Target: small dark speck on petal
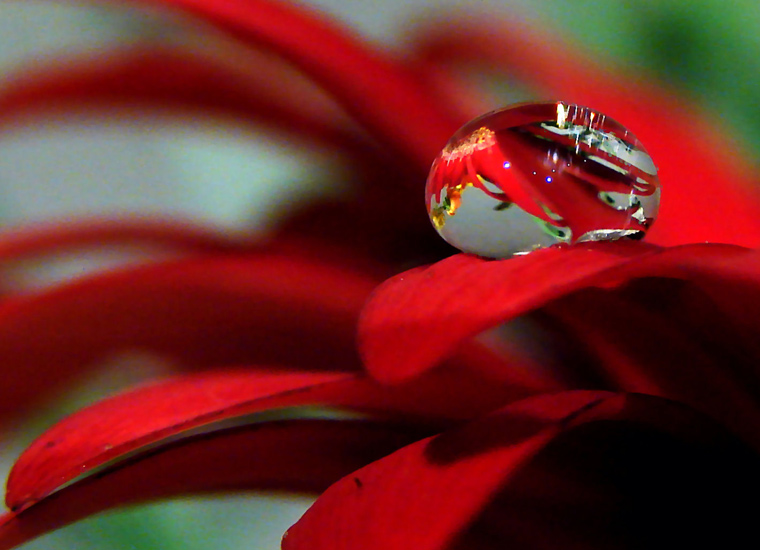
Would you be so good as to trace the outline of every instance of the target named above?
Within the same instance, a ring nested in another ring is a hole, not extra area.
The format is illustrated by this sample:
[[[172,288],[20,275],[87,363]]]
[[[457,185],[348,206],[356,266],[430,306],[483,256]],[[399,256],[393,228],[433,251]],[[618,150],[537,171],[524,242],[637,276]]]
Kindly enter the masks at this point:
[[[360,489],[363,487],[363,483],[362,482],[358,477],[354,477],[354,481],[358,489]]]

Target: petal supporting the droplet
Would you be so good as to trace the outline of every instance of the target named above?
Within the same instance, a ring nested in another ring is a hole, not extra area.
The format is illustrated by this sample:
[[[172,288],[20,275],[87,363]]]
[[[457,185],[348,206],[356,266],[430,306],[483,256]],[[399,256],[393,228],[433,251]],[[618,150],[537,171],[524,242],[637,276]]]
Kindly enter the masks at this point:
[[[539,307],[551,300],[588,285],[602,273],[615,267],[640,260],[660,250],[656,247],[637,242],[586,243],[568,248],[548,248],[523,256],[501,261],[490,261],[468,255],[453,256],[427,268],[419,268],[399,275],[387,281],[376,290],[366,305],[360,319],[359,332],[360,351],[370,372],[381,381],[394,382],[406,379],[425,371],[450,354],[466,339],[494,326]]]
[[[289,365],[306,369],[355,370],[361,367],[354,348],[355,323],[364,300],[376,283],[376,278],[315,259],[259,251],[241,256],[220,255],[172,261],[93,276],[32,295],[15,297],[0,304],[0,355],[9,375],[0,389],[0,418],[17,415],[45,398],[106,355],[127,350],[147,350],[175,360],[182,367],[190,369],[214,365],[255,363]]]

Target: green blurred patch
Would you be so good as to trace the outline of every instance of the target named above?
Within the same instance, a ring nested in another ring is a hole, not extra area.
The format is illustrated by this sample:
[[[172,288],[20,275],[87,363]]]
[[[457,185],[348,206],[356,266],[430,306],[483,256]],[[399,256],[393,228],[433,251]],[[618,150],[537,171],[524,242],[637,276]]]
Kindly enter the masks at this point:
[[[619,60],[626,69],[643,72],[644,76],[667,83],[707,109],[735,131],[737,137],[753,151],[760,151],[760,66],[760,12],[756,1],[744,0],[729,2],[718,0],[615,0],[576,0],[572,2],[561,0],[541,0],[537,2],[525,2],[525,7],[541,19],[547,20],[568,33],[569,37],[612,61]],[[755,163],[760,156],[755,154]]]
[[[43,537],[24,546],[25,550],[71,549],[84,550],[206,550],[212,548],[222,548],[226,550],[277,549],[283,532],[296,521],[310,505],[311,499],[300,497],[265,495],[255,498],[242,496],[202,497],[175,500],[126,509],[91,518],[58,532]]]

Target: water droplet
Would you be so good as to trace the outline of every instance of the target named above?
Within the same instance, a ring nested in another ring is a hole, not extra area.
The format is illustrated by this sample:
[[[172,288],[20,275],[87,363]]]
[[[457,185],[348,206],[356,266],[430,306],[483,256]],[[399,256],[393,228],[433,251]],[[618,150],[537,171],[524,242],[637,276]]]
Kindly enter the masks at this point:
[[[426,187],[426,202],[432,223],[445,240],[462,251],[488,257],[505,257],[556,244],[643,237],[656,217],[660,196],[660,185],[652,158],[632,133],[611,118],[589,108],[561,102],[520,104],[486,114],[465,125],[453,136],[433,163]]]

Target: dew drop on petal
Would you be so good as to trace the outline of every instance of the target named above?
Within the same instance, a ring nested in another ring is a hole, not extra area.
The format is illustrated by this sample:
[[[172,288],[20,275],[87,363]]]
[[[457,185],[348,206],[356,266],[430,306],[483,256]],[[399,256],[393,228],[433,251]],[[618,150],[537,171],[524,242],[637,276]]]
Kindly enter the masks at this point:
[[[426,203],[432,223],[446,241],[465,252],[487,257],[502,258],[556,244],[643,237],[656,218],[660,197],[660,186],[653,160],[634,135],[619,123],[593,109],[561,102],[519,104],[489,113],[468,123],[455,134],[434,161],[426,186]]]

